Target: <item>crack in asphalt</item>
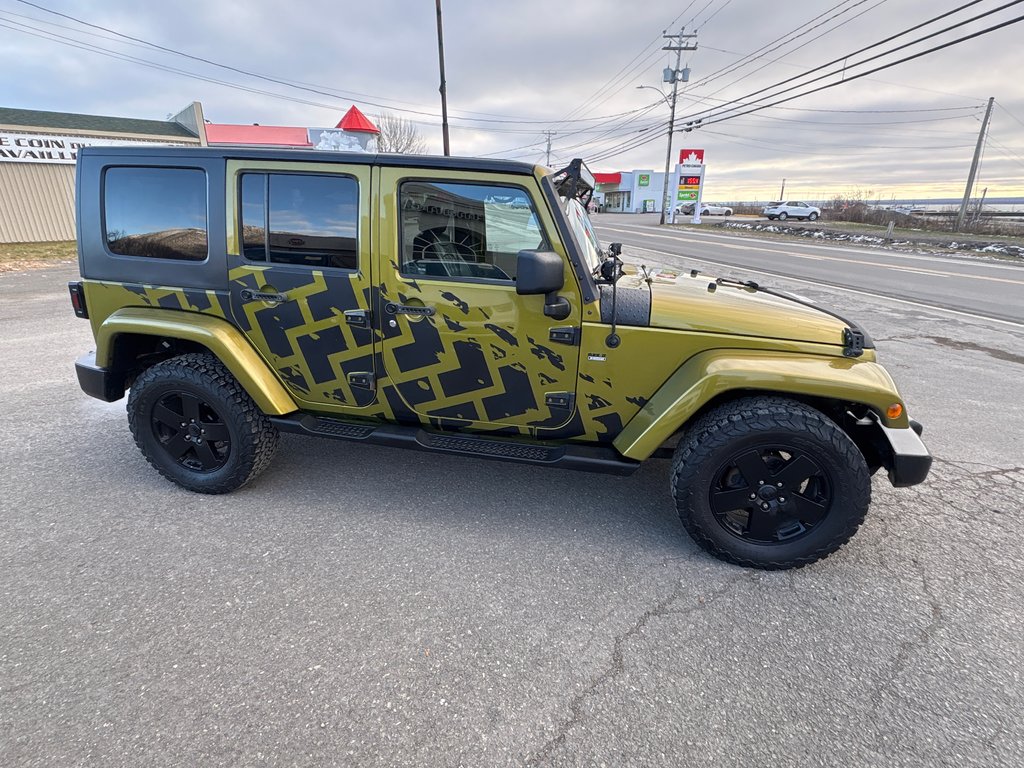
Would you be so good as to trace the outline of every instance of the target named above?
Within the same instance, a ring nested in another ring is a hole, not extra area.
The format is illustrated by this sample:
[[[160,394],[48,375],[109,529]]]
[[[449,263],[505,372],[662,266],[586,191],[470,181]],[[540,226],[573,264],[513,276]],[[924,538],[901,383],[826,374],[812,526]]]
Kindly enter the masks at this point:
[[[751,581],[751,574],[743,573],[726,582],[708,595],[697,598],[697,603],[684,610],[670,610],[672,604],[682,596],[687,585],[680,581],[669,596],[641,614],[628,630],[614,637],[611,662],[606,669],[594,677],[584,689],[569,701],[569,717],[560,726],[557,734],[525,762],[528,766],[539,765],[567,740],[569,732],[586,718],[583,708],[584,702],[603,684],[619,676],[625,671],[624,656],[624,646],[633,637],[640,633],[651,619],[669,615],[685,616],[707,607],[741,581]]]
[[[909,342],[921,340],[930,341],[937,345],[955,349],[959,351],[967,351],[980,352],[996,359],[1016,364],[1024,364],[1024,355],[1007,351],[999,348],[980,344],[973,342],[957,340],[942,336],[928,335],[898,335],[886,337],[875,337],[874,342]]]
[[[935,458],[935,463],[947,467],[947,474],[954,472],[961,474],[954,483],[942,482],[932,482],[912,488],[902,488],[902,492],[918,495],[923,501],[938,500],[944,514],[968,525],[976,524],[987,513],[1005,517],[1015,514],[1024,503],[1024,494],[1006,493],[1018,486],[1024,487],[1024,467],[996,467],[975,462],[961,462]]]
[[[989,464],[933,457],[933,463],[941,464],[953,467],[966,473],[972,478],[982,478],[993,479],[1003,477],[1016,481],[1024,481],[1024,466],[998,467]],[[979,467],[980,471],[975,470],[970,467]]]
[[[923,564],[915,558],[910,560],[918,570],[921,581],[921,586],[928,603],[930,615],[928,623],[911,638],[903,642],[877,684],[870,693],[870,709],[867,714],[867,719],[873,724],[875,732],[875,743],[872,749],[881,756],[891,755],[891,751],[884,742],[884,736],[887,732],[886,724],[879,721],[878,714],[883,704],[883,698],[886,693],[898,698],[903,698],[893,689],[898,679],[912,664],[914,658],[934,642],[945,620],[942,603],[935,591]]]
[[[902,643],[880,682],[872,692],[871,697],[872,706],[871,711],[872,717],[881,705],[883,693],[894,685],[898,677],[909,665],[913,656],[932,642],[944,619],[943,607],[934,589],[923,564],[914,557],[911,561],[917,569],[921,580],[922,590],[927,600],[931,615],[927,624],[913,637]]]

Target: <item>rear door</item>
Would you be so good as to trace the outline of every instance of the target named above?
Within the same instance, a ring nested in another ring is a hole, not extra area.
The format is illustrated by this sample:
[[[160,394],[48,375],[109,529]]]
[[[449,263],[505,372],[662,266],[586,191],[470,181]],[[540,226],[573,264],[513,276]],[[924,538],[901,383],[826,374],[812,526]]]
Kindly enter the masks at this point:
[[[382,364],[391,386],[386,391],[396,413],[411,411],[417,419],[436,425],[531,433],[537,428],[555,428],[568,422],[574,414],[582,304],[580,291],[535,178],[501,173],[483,178],[478,174],[433,169],[420,171],[381,167],[381,218],[378,266]],[[544,316],[544,296],[518,296],[515,285],[516,256],[523,249],[555,250],[563,257],[565,283],[559,294],[567,299],[572,308],[568,317],[558,321]]]
[[[228,257],[231,309],[236,322],[280,377],[300,405],[320,410],[357,411],[376,401],[373,333],[369,299],[372,274],[370,213],[371,203],[370,166],[326,163],[271,162],[229,160],[227,171],[228,199]]]

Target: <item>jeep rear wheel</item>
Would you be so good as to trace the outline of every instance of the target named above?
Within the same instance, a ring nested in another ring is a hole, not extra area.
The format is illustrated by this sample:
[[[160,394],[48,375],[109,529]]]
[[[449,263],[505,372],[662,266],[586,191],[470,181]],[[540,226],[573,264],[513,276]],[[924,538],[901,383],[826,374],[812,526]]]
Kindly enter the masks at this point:
[[[684,527],[699,545],[716,557],[743,566],[770,569],[799,568],[824,557],[844,545],[863,522],[870,500],[870,474],[858,447],[833,421],[810,407],[783,398],[761,397],[738,400],[708,412],[692,426],[677,448],[673,464],[673,495]]]
[[[279,434],[237,381],[218,359],[209,354],[187,354],[155,364],[138,377],[132,386],[127,405],[129,424],[137,445],[151,465],[168,479],[190,490],[213,494],[230,492],[244,485],[266,467],[276,450]]]

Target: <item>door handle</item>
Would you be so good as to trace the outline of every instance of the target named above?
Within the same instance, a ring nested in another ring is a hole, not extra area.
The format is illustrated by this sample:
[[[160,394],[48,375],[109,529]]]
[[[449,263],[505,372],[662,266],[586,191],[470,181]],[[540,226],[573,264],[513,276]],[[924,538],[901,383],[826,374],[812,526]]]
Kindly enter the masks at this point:
[[[384,307],[384,311],[388,314],[392,315],[403,314],[423,316],[433,316],[436,308],[427,306],[416,306],[399,304],[392,302],[388,302]]]
[[[267,292],[261,291],[256,291],[249,289],[243,289],[240,294],[242,300],[247,302],[258,301],[270,303],[282,303],[288,301],[288,297],[286,293]]]

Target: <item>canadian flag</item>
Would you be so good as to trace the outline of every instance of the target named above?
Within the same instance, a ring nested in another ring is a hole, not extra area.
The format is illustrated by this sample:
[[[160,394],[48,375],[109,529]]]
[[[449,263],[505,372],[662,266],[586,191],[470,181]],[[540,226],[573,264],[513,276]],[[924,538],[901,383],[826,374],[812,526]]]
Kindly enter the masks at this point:
[[[704,149],[681,149],[679,157],[679,163],[682,165],[704,165]]]

